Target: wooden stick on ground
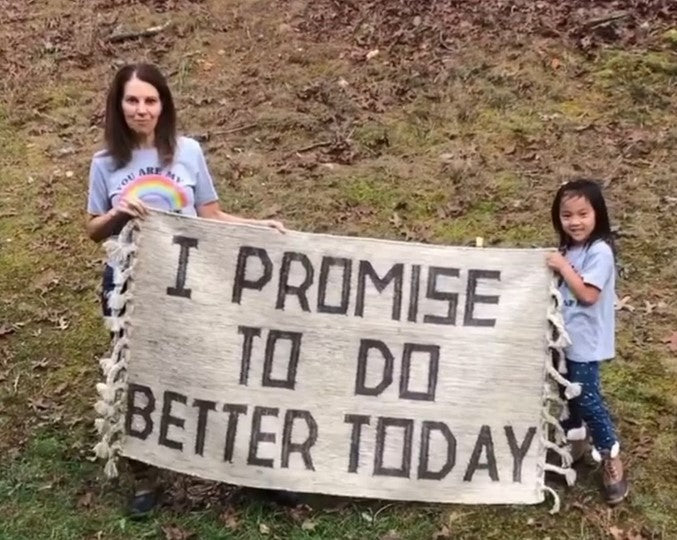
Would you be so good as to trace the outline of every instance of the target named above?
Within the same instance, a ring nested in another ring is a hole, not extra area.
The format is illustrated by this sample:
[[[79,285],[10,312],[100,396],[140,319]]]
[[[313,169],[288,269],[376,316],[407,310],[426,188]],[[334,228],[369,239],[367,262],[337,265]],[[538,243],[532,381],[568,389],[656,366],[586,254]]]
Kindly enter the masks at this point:
[[[215,136],[222,135],[231,134],[255,128],[258,126],[258,123],[253,123],[231,128],[221,130],[217,130],[209,132],[209,136]]]
[[[168,21],[162,25],[151,27],[141,31],[125,32],[110,35],[105,41],[109,43],[117,43],[131,39],[142,37],[150,37],[161,33],[171,25],[171,21]]]
[[[620,20],[627,18],[631,15],[629,12],[619,12],[613,13],[607,16],[602,17],[590,20],[582,25],[582,28],[587,29],[591,29]]]
[[[320,141],[322,142],[317,142],[296,150],[292,153],[302,153],[307,152],[314,149],[322,147],[330,146],[332,143],[331,141]]]

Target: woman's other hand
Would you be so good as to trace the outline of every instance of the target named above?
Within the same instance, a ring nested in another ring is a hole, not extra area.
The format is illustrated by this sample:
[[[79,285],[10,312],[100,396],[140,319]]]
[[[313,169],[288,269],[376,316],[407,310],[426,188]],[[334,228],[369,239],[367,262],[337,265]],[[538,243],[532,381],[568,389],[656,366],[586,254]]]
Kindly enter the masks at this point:
[[[114,210],[118,214],[124,214],[132,218],[145,219],[148,215],[148,209],[140,199],[131,197],[120,200]]]

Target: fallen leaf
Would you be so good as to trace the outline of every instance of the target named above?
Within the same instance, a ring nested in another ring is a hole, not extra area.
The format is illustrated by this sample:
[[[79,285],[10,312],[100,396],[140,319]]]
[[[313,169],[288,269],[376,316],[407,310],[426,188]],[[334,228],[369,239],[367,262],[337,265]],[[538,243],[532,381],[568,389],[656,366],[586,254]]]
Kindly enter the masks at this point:
[[[631,528],[626,534],[626,539],[629,540],[647,540],[647,537],[635,528]]]
[[[68,388],[69,384],[69,383],[66,382],[61,384],[54,390],[54,392],[56,395],[60,395]]]
[[[362,518],[363,519],[369,523],[373,523],[373,516],[370,514],[366,512],[363,512],[360,514]]]
[[[559,69],[561,66],[561,61],[557,58],[552,58],[551,62],[550,63],[552,69],[555,70]]]
[[[270,529],[266,524],[262,523],[259,526],[259,530],[261,534],[266,535],[270,534]]]
[[[626,310],[632,313],[635,311],[635,307],[629,304],[631,298],[630,296],[626,296],[621,299],[616,298],[615,306],[615,310],[618,311]]]
[[[238,529],[240,524],[238,515],[236,511],[231,507],[229,507],[220,514],[219,519],[227,529],[234,530]]]
[[[624,531],[621,529],[615,526],[611,526],[608,530],[609,534],[611,535],[614,540],[624,540]]]
[[[274,204],[263,212],[261,216],[264,219],[268,219],[278,215],[281,210],[282,209],[280,205],[276,204]]]
[[[670,335],[661,340],[662,343],[667,344],[670,351],[674,353],[677,353],[677,331],[673,331]]]
[[[71,418],[67,423],[68,427],[72,427],[83,422],[84,420],[82,416],[78,416]],[[70,447],[75,449],[78,448],[82,446],[82,442],[80,441],[75,441]]]
[[[64,157],[75,153],[76,149],[72,146],[68,146],[63,148],[62,148],[55,151],[52,153],[57,157]]]
[[[457,217],[465,213],[465,209],[461,206],[456,204],[451,204],[451,203],[439,208],[437,214],[441,219]]]
[[[0,338],[4,337],[11,334],[15,331],[13,327],[5,323],[1,323],[3,324],[0,324]]]
[[[307,519],[301,524],[301,529],[305,531],[314,531],[316,527],[316,523],[308,519]]]
[[[30,400],[31,406],[36,410],[48,410],[54,407],[54,403],[46,398],[41,396],[36,400]]]
[[[92,503],[93,503],[94,495],[92,492],[88,492],[78,499],[77,503],[77,507],[80,508],[87,508],[91,507]]]
[[[43,212],[45,212],[51,209],[53,205],[52,201],[41,196],[37,198],[37,205],[39,209]]]
[[[170,525],[161,528],[165,536],[165,540],[189,540],[195,537],[195,533],[186,530],[179,527],[175,525]]]
[[[39,290],[43,293],[47,292],[50,288],[54,286],[59,284],[60,280],[56,272],[52,269],[48,269],[39,276],[36,280],[34,284],[35,289]]]
[[[370,60],[377,56],[378,55],[380,51],[377,49],[373,49],[366,54],[366,60]]]
[[[44,358],[40,360],[33,363],[32,366],[33,369],[40,369],[45,368],[50,364],[50,360],[46,359],[48,358]]]
[[[289,515],[295,522],[300,523],[305,522],[312,509],[309,505],[303,504],[304,505],[299,505],[295,507],[288,510]]]
[[[59,317],[57,326],[60,330],[64,331],[68,329],[70,325],[69,321],[65,317],[61,316],[63,317]]]
[[[392,529],[386,533],[386,534],[381,537],[380,536],[380,540],[401,540],[402,538],[396,530]]]
[[[646,459],[650,456],[654,446],[654,437],[645,434],[640,436],[638,440],[634,441],[632,447],[630,451],[635,458],[642,459]]]
[[[432,540],[451,540],[451,533],[449,528],[445,525],[438,531],[432,534]]]

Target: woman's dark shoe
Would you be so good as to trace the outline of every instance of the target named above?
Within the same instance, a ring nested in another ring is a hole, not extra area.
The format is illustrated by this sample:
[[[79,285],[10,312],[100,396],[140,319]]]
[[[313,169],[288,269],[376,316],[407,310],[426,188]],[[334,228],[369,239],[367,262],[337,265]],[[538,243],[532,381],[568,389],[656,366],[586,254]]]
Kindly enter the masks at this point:
[[[133,519],[142,519],[146,517],[156,508],[159,499],[157,487],[153,486],[139,486],[135,491],[132,498],[129,509],[129,516]]]
[[[290,507],[294,508],[301,504],[302,500],[300,494],[295,492],[279,490],[270,490],[268,493],[268,497],[274,502],[281,506]]]
[[[289,491],[268,489],[254,488],[244,488],[243,493],[252,497],[265,501],[274,503],[282,506],[294,508],[303,503],[299,493]]]

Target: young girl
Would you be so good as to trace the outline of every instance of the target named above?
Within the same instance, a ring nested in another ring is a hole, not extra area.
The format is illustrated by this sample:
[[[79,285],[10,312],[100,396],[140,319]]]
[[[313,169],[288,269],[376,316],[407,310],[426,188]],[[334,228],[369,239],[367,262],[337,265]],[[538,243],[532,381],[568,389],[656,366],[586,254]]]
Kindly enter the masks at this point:
[[[603,464],[603,487],[607,504],[617,504],[626,497],[629,487],[620,456],[620,446],[611,417],[602,397],[600,386],[600,363],[615,356],[614,320],[615,280],[615,266],[613,245],[607,209],[601,190],[597,183],[582,178],[564,184],[557,193],[551,209],[553,226],[558,234],[560,251],[547,256],[547,265],[561,276],[564,324],[572,344],[566,349],[567,379],[581,384],[581,395],[569,401],[570,417],[562,424],[571,443],[575,460],[584,456],[589,435],[593,443],[592,457]]]

